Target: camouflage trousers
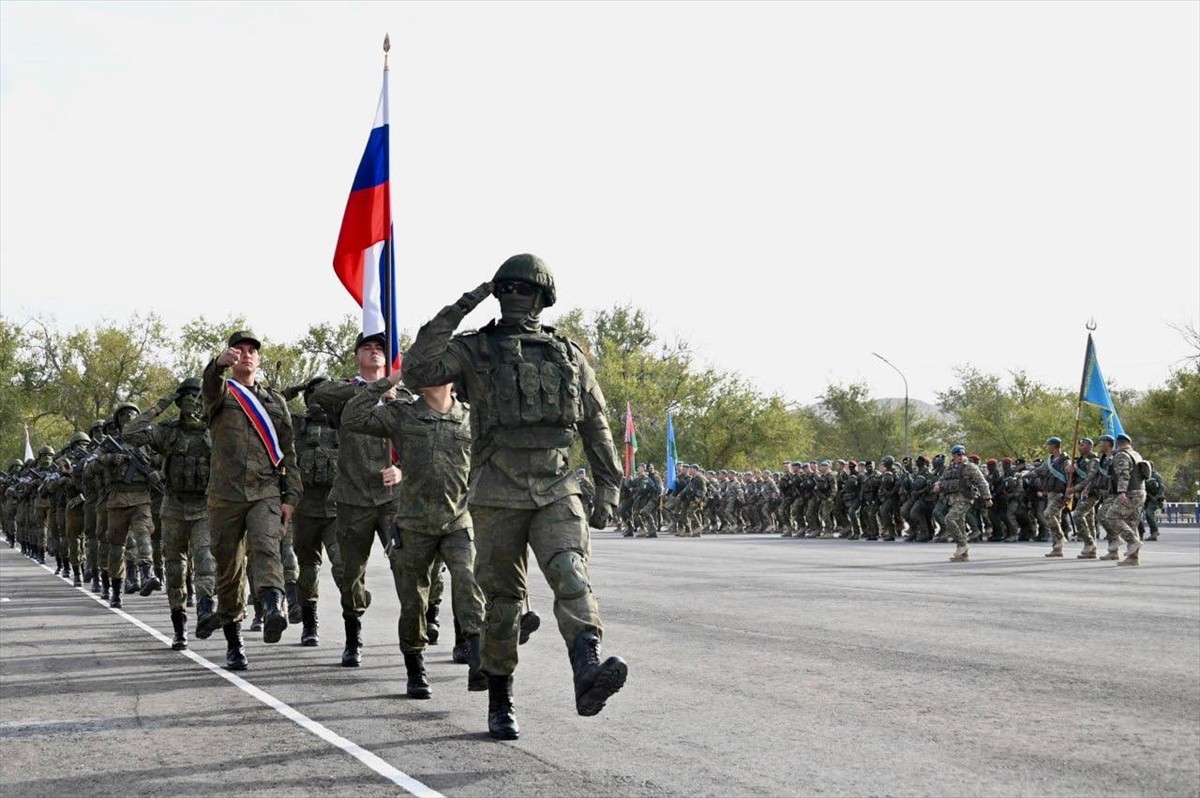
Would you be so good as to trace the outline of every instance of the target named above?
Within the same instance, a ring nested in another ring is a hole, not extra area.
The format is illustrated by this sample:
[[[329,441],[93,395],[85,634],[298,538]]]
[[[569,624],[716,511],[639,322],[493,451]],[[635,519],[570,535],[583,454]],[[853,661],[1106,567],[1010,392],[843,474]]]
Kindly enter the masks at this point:
[[[341,604],[343,618],[349,619],[361,617],[370,604],[370,593],[366,588],[365,582],[367,562],[376,538],[390,542],[392,520],[395,510],[394,501],[368,507],[339,503],[337,507],[337,539],[342,562],[343,581],[341,587]]]
[[[102,501],[96,506],[94,514],[94,534],[96,549],[94,563],[102,573],[108,573],[109,549],[108,541],[107,508],[106,503]]]
[[[1139,537],[1137,531],[1137,525],[1142,516],[1146,495],[1144,490],[1128,491],[1127,501],[1122,501],[1119,495],[1109,495],[1104,502],[1105,518],[1105,524],[1112,534],[1118,535],[1128,545],[1139,543]]]
[[[428,646],[426,613],[429,606],[435,603],[432,589],[441,579],[434,581],[433,575],[441,576],[443,561],[450,571],[453,614],[465,636],[480,634],[483,622],[484,598],[475,578],[475,552],[472,529],[467,528],[448,533],[406,527],[399,530],[399,543],[393,547],[390,558],[395,585],[401,606],[398,624],[400,651],[404,653],[421,652]]]
[[[517,666],[519,621],[527,593],[527,550],[532,549],[538,565],[554,593],[554,612],[561,636],[569,647],[584,632],[603,633],[599,607],[591,587],[587,564],[591,550],[589,533],[579,496],[567,496],[541,508],[528,510],[474,506],[470,508],[476,531],[476,577],[485,600],[485,619],[482,632],[482,670],[491,675],[510,676]]]
[[[163,554],[167,597],[172,610],[184,609],[186,605],[186,578],[189,568],[193,570],[193,580],[196,596],[201,597],[212,597],[215,592],[215,563],[211,547],[211,530],[208,515],[192,520],[165,516],[162,521]]]
[[[825,533],[833,533],[835,528],[834,519],[835,499],[831,496],[822,499],[820,502],[818,512],[819,521],[822,529]]]
[[[314,603],[318,601],[320,571],[323,561],[323,552],[328,555],[335,584],[340,592],[343,587],[343,567],[337,534],[337,518],[301,515],[294,515],[291,522],[294,552],[298,564],[297,595],[300,604]]]
[[[217,611],[222,624],[243,619],[245,612],[248,559],[251,581],[259,595],[268,588],[283,591],[283,570],[280,558],[280,541],[282,536],[281,503],[277,496],[253,502],[228,501],[209,497],[207,503],[215,577],[215,590],[218,606]]]
[[[65,510],[63,527],[65,531],[67,550],[67,555],[72,566],[81,567],[83,562],[85,546],[84,530],[85,526],[85,514],[83,505],[79,504]]]
[[[1099,498],[1093,494],[1089,493],[1079,497],[1072,513],[1075,523],[1077,535],[1088,547],[1094,546],[1096,542],[1096,530],[1097,506],[1099,502]]]
[[[948,536],[959,546],[966,547],[968,540],[966,518],[973,504],[972,500],[961,494],[952,494],[947,498],[948,508],[945,515],[946,529]]]
[[[128,507],[107,507],[108,570],[111,578],[121,580],[125,574],[127,537],[132,537],[134,543],[133,558],[137,565],[151,564],[153,555],[150,539],[152,528],[152,518],[149,502]]]
[[[1053,549],[1061,549],[1065,540],[1065,536],[1062,526],[1062,512],[1065,506],[1065,494],[1056,492],[1048,494],[1045,498],[1045,507],[1043,513],[1043,521],[1051,536]]]
[[[881,540],[895,540],[899,531],[896,523],[897,507],[897,500],[895,496],[889,495],[881,501],[878,512],[878,522]]]
[[[862,536],[862,529],[860,521],[860,507],[858,498],[848,498],[844,500],[843,506],[850,537],[857,539]]]

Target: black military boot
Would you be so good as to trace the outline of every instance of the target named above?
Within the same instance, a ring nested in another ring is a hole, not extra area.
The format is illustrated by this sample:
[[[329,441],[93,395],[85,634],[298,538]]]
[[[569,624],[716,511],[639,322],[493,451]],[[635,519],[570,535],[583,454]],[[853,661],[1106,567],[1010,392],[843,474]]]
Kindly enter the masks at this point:
[[[263,609],[261,596],[257,594],[252,599],[254,614],[250,627],[250,632],[260,632],[263,628]]]
[[[540,617],[536,611],[529,610],[528,612],[523,613],[520,619],[519,632],[519,645],[522,645],[529,641],[531,635],[540,628]]]
[[[174,638],[171,645],[173,650],[185,650],[188,646],[186,631],[187,615],[185,610],[181,609],[171,611],[171,617],[174,633]]]
[[[46,554],[45,547],[39,547],[37,551],[37,560],[39,564],[45,565],[46,561],[45,556]]]
[[[467,662],[469,666],[468,677],[468,690],[472,692],[480,692],[488,689],[488,682],[487,677],[481,670],[481,637],[477,634],[467,637]]]
[[[289,582],[285,584],[285,595],[287,603],[287,617],[290,624],[296,624],[301,623],[303,619],[302,612],[297,592],[297,583],[293,582]]]
[[[101,594],[101,574],[97,568],[93,567],[90,582],[90,591],[96,594]]]
[[[513,701],[513,676],[486,676],[489,698],[488,725],[490,736],[497,739],[508,740],[516,740],[519,736],[519,726],[515,717]]]
[[[310,602],[301,606],[301,622],[302,626],[301,635],[301,645],[307,647],[314,647],[319,645],[317,610],[317,604]]]
[[[56,567],[54,571],[54,576],[60,576],[63,569],[63,558],[56,554],[55,559]]]
[[[198,603],[196,637],[200,639],[207,639],[221,626],[221,622],[215,610],[212,596],[201,596]]]
[[[122,608],[122,591],[115,586],[111,589],[111,596],[109,600],[109,604],[110,608]]]
[[[110,584],[109,575],[107,571],[101,573],[101,590],[100,595],[101,599],[107,601],[110,597]]]
[[[150,563],[145,563],[139,566],[142,585],[138,593],[144,597],[148,596],[152,593],[162,588],[162,581],[151,571],[152,567]]]
[[[406,692],[409,697],[415,699],[430,699],[432,694],[425,670],[422,652],[405,652],[403,656],[407,673],[407,683]]]
[[[84,583],[81,566],[79,565],[72,565],[73,581],[73,586],[78,587],[82,587]]]
[[[283,612],[282,604],[284,599],[283,592],[275,588],[268,588],[263,591],[261,602],[263,613],[263,642],[269,644],[279,642],[283,632],[288,626],[288,616]]]
[[[123,591],[126,594],[131,594],[137,592],[140,588],[140,584],[138,584],[138,577],[136,565],[128,561],[125,566],[125,577]]]
[[[186,587],[186,607],[195,607],[194,581],[192,572],[189,567],[185,583]]]
[[[570,659],[574,672],[577,713],[583,716],[597,715],[604,707],[606,700],[622,688],[627,678],[628,666],[622,659],[614,656],[600,663],[600,638],[595,632],[582,632],[575,640],[570,649]]]
[[[453,619],[455,638],[455,643],[452,652],[452,661],[457,664],[468,664],[468,645],[460,624],[457,618]]]
[[[223,629],[227,643],[227,651],[226,668],[231,671],[238,671],[245,670],[248,665],[242,638],[240,622],[227,622],[223,627]]]
[[[361,662],[362,641],[361,636],[361,618],[344,618],[346,641],[341,661],[343,667],[358,667]]]
[[[429,604],[426,611],[426,636],[427,640],[430,645],[436,645],[440,637],[440,628],[439,617],[440,605],[436,604]]]

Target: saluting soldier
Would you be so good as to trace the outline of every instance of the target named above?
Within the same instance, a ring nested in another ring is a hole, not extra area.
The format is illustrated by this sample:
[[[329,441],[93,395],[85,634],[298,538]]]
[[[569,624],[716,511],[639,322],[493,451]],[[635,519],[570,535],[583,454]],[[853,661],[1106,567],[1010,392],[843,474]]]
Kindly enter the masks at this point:
[[[283,395],[257,381],[261,343],[251,331],[243,330],[231,334],[226,351],[205,366],[202,383],[203,412],[211,433],[212,447],[206,504],[211,528],[211,546],[215,562],[216,612],[200,616],[196,635],[203,640],[222,627],[227,641],[227,669],[242,670],[248,666],[241,634],[241,621],[245,614],[247,549],[254,582],[264,609],[263,641],[276,644],[289,623],[282,606],[284,578],[280,549],[284,525],[289,523],[302,489],[296,466],[291,416]]]
[[[404,380],[413,389],[458,382],[472,405],[472,459],[469,506],[476,529],[477,578],[487,600],[482,645],[482,668],[488,677],[490,735],[511,740],[519,735],[512,694],[521,612],[527,590],[526,551],[531,548],[555,596],[554,611],[573,666],[577,712],[594,716],[626,682],[627,666],[618,656],[600,660],[602,623],[587,568],[591,548],[588,527],[604,529],[616,507],[622,475],[607,420],[604,396],[580,347],[540,323],[540,312],[557,300],[553,277],[542,259],[524,253],[508,259],[492,278],[445,308],[421,328],[405,359]],[[597,486],[591,518],[584,517],[579,480],[568,462],[571,445],[580,438]],[[453,335],[463,318],[491,294],[499,298],[501,317],[477,332]]]

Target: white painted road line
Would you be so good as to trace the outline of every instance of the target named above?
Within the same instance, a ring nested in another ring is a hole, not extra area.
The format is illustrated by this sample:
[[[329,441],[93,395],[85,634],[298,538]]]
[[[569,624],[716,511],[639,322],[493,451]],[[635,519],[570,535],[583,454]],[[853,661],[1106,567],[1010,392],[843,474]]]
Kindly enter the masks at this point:
[[[413,795],[425,798],[442,798],[441,794],[395,767],[376,755],[345,738],[245,680],[190,650],[186,650],[179,653],[224,679],[236,687],[323,740],[347,753],[378,774]],[[110,611],[139,628],[169,647],[171,639],[145,623],[120,609],[109,607],[105,601],[85,587],[76,587],[67,584]],[[53,576],[53,570],[46,565],[37,564]]]

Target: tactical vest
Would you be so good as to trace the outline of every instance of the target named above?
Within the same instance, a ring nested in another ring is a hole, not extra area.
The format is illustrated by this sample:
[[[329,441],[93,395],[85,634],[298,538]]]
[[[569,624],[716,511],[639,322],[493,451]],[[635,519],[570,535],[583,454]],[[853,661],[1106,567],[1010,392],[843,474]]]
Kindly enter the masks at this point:
[[[206,492],[209,479],[211,450],[212,446],[211,435],[207,427],[194,429],[174,425],[175,439],[166,455],[165,470],[167,488],[172,494],[185,495],[202,494]]]
[[[862,501],[876,502],[881,480],[878,472],[871,471],[865,474],[862,483]]]
[[[919,471],[912,475],[910,483],[913,494],[923,493],[928,488],[929,484],[928,474],[924,472]]]
[[[297,449],[297,462],[304,488],[324,488],[332,486],[338,471],[338,434],[331,426],[305,418],[303,422],[303,430],[299,431]]]
[[[568,339],[547,332],[501,335],[486,329],[480,333],[480,351],[485,380],[489,382],[491,397],[485,412],[479,413],[479,438],[483,441],[514,448],[565,448],[574,442],[574,427],[582,417],[582,373]]]
[[[1114,459],[1121,454],[1127,455],[1131,462],[1130,473],[1127,488],[1128,492],[1144,490],[1145,477],[1141,465],[1144,461],[1137,452],[1130,448],[1119,451],[1113,455]],[[1110,479],[1111,483],[1110,492],[1114,494],[1118,492],[1118,479],[1115,470]]]
[[[942,493],[947,495],[960,494],[965,493],[964,487],[966,483],[965,482],[963,473],[964,469],[960,464],[952,464],[947,467],[940,480]]]

